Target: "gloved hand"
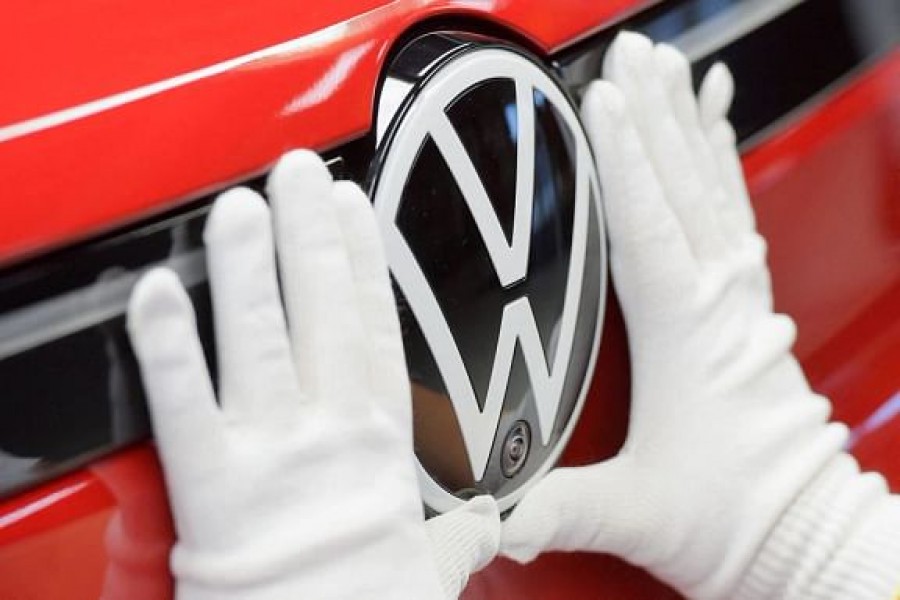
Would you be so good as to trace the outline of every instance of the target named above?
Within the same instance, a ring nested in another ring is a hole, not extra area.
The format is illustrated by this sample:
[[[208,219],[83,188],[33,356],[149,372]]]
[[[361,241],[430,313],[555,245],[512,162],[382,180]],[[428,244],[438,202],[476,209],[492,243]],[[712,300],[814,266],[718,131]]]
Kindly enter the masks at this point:
[[[128,324],[146,386],[154,429],[178,533],[171,560],[180,600],[263,600],[354,598],[455,598],[469,574],[494,557],[499,541],[499,515],[494,501],[486,497],[476,498],[456,512],[424,524],[413,459],[411,401],[399,326],[375,219],[365,195],[353,183],[333,182],[327,168],[314,153],[299,151],[284,156],[268,180],[288,326],[279,296],[270,212],[261,198],[245,188],[227,191],[215,202],[205,232],[220,376],[217,392],[213,388],[198,338],[191,303],[174,273],[161,269],[150,272],[137,285],[129,305]]]
[[[900,509],[879,475],[860,475],[856,461],[840,451],[847,435],[845,426],[829,422],[830,402],[812,392],[791,352],[796,330],[789,317],[773,314],[764,243],[756,230],[727,116],[734,87],[724,66],[713,67],[695,99],[687,60],[671,47],[656,45],[636,34],[622,34],[614,43],[603,66],[607,81],[591,84],[581,109],[594,148],[602,185],[609,231],[611,269],[628,332],[633,382],[629,432],[620,454],[606,463],[553,471],[524,498],[504,525],[502,552],[524,562],[544,550],[582,550],[613,553],[640,565],[692,598],[836,598],[847,599],[888,598],[900,578]]]

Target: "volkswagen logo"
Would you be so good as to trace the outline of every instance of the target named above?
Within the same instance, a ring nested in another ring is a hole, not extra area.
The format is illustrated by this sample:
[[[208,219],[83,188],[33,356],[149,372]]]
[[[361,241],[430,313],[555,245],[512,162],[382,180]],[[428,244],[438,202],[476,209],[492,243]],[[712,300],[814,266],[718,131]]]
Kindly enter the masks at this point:
[[[432,35],[412,44],[416,50],[401,53],[383,85],[378,114],[379,149],[370,189],[382,232],[399,306],[413,393],[416,450],[423,499],[436,512],[448,511],[473,494],[491,493],[504,511],[513,506],[531,484],[554,465],[570,436],[586,396],[599,343],[606,290],[606,251],[598,182],[586,136],[570,100],[543,65],[526,54],[507,47]]]

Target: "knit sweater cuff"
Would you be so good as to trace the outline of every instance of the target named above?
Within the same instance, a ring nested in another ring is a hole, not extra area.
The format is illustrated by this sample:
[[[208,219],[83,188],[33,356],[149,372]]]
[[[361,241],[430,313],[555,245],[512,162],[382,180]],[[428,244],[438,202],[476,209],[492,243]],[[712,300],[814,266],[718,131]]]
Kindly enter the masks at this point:
[[[830,461],[778,521],[742,580],[734,597],[738,600],[786,599],[818,599],[890,600],[900,581],[900,498],[890,495],[883,478],[876,474],[861,474],[856,461],[847,454],[841,454]]]

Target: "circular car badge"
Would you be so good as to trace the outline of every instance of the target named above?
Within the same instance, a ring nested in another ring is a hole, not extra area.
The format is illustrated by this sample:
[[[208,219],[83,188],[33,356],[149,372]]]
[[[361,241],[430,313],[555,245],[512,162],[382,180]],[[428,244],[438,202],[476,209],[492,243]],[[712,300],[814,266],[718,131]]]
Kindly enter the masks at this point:
[[[606,253],[599,188],[590,149],[575,109],[556,81],[540,63],[515,49],[434,36],[416,42],[396,59],[382,89],[378,117],[379,150],[370,190],[379,220],[398,301],[412,386],[416,452],[424,502],[434,511],[446,512],[474,494],[492,493],[503,511],[511,507],[532,483],[554,465],[573,429],[589,387],[599,341],[606,290]]]

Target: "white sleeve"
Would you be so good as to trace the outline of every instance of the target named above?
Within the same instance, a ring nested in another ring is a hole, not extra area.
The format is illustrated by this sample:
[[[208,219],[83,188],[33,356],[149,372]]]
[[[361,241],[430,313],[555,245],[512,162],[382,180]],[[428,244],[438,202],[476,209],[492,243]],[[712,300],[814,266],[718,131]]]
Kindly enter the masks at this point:
[[[841,454],[828,463],[778,521],[744,578],[735,597],[739,600],[783,598],[792,600],[819,599],[885,600],[893,598],[900,582],[900,497],[890,494],[883,477],[874,473],[861,473],[857,461],[847,454]]]

